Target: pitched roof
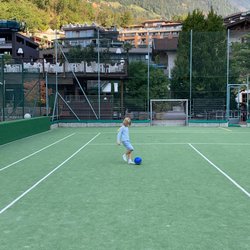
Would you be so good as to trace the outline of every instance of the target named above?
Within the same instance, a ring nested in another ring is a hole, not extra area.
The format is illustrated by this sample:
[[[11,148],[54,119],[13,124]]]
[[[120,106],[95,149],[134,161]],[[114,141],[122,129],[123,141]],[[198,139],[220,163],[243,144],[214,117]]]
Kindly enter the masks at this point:
[[[239,25],[240,24],[249,24],[250,22],[250,11],[246,12],[244,12],[236,13],[232,15],[228,16],[224,18],[224,23],[227,28],[232,28]]]

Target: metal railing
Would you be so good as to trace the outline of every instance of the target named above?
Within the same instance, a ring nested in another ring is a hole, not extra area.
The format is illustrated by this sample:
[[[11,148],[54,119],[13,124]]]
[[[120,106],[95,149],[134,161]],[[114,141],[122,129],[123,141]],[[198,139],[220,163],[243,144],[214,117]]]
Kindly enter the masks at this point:
[[[70,63],[66,62],[62,63],[56,63],[56,64],[44,61],[45,62],[25,62],[23,63],[23,67],[24,71],[26,70],[30,72],[39,70],[40,73],[67,73],[71,72],[82,73],[86,74],[89,73],[97,73],[98,71],[98,64],[94,61],[89,63],[82,61],[84,62],[78,63]],[[103,74],[112,73],[121,73],[125,74],[126,72],[126,66],[123,60],[122,62],[108,63],[100,63],[100,73],[105,73]],[[20,64],[5,64],[4,71],[6,73],[21,73],[22,71],[22,65]]]

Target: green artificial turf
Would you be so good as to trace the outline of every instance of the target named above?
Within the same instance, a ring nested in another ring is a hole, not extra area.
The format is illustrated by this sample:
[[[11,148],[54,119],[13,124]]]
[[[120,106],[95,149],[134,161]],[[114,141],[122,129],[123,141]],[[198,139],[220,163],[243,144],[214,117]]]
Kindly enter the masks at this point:
[[[216,128],[170,127],[130,127],[131,141],[135,149],[134,156],[140,156],[143,160],[142,165],[128,165],[121,159],[125,148],[116,145],[117,128],[63,128],[57,129],[0,146],[0,210],[7,209],[0,214],[0,250],[33,249],[58,249],[62,250],[77,249],[142,249],[191,249],[250,249],[250,221],[249,216],[250,198],[246,193],[250,192],[249,150],[250,146],[250,130],[246,128],[232,128],[228,129]],[[244,189],[245,193],[215,168],[212,163]],[[15,162],[17,163],[1,171],[1,169]],[[207,160],[194,150],[192,146],[202,154]]]

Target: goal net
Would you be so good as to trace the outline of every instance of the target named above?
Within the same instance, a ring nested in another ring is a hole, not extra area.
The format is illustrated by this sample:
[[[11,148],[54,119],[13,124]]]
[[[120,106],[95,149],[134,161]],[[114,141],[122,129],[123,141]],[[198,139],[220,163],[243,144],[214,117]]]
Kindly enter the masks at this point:
[[[188,99],[151,99],[150,102],[150,113],[151,125],[187,125],[188,123]]]

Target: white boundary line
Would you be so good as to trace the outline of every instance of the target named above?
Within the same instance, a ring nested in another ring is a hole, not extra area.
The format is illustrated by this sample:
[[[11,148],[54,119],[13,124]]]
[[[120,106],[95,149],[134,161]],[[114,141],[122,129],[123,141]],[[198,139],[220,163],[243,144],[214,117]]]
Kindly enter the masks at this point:
[[[249,135],[250,133],[250,129],[247,133],[248,130],[244,128],[243,128],[239,131],[232,130],[228,131],[225,129],[219,129],[212,131],[208,131],[204,132],[200,131],[201,132],[187,131],[189,130],[185,131],[152,131],[148,130],[148,131],[139,130],[129,131],[130,135],[140,135],[147,134],[148,136],[149,132],[152,136],[157,135],[162,135],[175,134],[179,135],[183,134],[192,135],[199,135],[197,134],[204,135],[210,134],[217,135],[223,135],[227,134],[234,135]],[[116,136],[117,134],[117,130],[115,130],[111,132],[102,132],[102,134],[109,134]],[[83,135],[88,134],[90,133],[76,132],[80,135]]]
[[[188,145],[194,150],[211,165],[215,168],[222,174],[230,181],[238,188],[250,198],[250,193],[249,193],[235,181],[228,175],[218,167],[206,157],[198,150],[190,143]]]
[[[31,191],[37,186],[51,175],[72,158],[84,148],[91,142],[101,134],[102,133],[98,133],[98,134],[94,136],[94,137],[81,147],[74,153],[64,161],[55,168],[45,176],[41,179],[38,181],[28,189],[19,196],[14,200],[2,209],[0,211],[0,215],[4,212],[11,207],[23,197]]]
[[[156,134],[194,134],[220,134],[225,133],[230,131],[233,134],[250,134],[250,132],[240,130],[242,131],[240,132],[238,131],[228,130],[224,128],[224,129],[220,129],[209,131],[196,131],[180,130],[182,131],[175,130],[157,131],[153,131],[147,130],[149,131],[140,130],[136,128],[136,130],[129,130],[130,134],[149,134],[149,133],[153,135]],[[117,128],[116,130],[108,132],[102,132],[102,134],[117,134]],[[90,133],[79,132],[79,134],[88,134]],[[225,130],[224,132],[223,130]]]
[[[229,132],[232,132],[232,130],[222,127],[218,127],[221,129]]]
[[[220,142],[222,143],[218,142],[219,143],[213,142],[209,143],[205,142],[192,142],[192,143],[189,144],[201,145],[217,145],[234,146],[250,146],[250,143],[237,143],[231,142],[233,143],[225,142],[227,143]],[[164,142],[147,142],[143,143],[133,143],[133,145],[167,145],[186,145],[190,143],[187,142],[168,142],[170,143]],[[116,145],[115,141],[114,143],[94,143],[90,145],[92,146],[112,146]]]
[[[27,156],[23,157],[23,158],[16,161],[2,168],[0,168],[0,172],[20,162],[28,158],[29,158],[34,155],[54,145],[76,134],[74,133],[73,133],[69,135],[49,145],[44,147],[41,149]]]

